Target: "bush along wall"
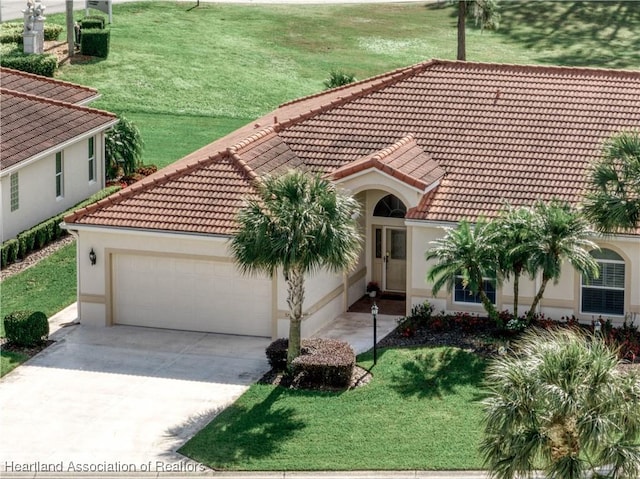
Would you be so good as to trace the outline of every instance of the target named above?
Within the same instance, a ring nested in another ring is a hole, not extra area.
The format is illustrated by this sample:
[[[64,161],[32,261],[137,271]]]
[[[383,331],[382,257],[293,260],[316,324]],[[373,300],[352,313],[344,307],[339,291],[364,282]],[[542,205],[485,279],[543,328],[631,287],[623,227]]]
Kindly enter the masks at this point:
[[[110,39],[110,29],[83,29],[81,30],[80,53],[83,55],[93,56],[103,58],[107,58],[109,53]]]
[[[15,43],[22,44],[23,40],[24,26],[22,22],[10,22],[8,23],[4,23],[0,28],[0,43]],[[45,23],[43,32],[45,41],[57,41],[63,29],[63,27],[59,25]]]
[[[49,77],[53,77],[58,65],[57,56],[50,54],[25,54],[19,51],[6,55],[0,55],[0,66],[38,75]]]
[[[13,263],[19,259],[24,259],[28,254],[45,246],[51,242],[69,234],[67,231],[60,228],[60,223],[62,223],[65,216],[81,208],[85,207],[102,199],[110,195],[121,188],[118,186],[106,188],[70,209],[51,218],[33,227],[18,234],[17,238],[8,240],[2,243],[0,250],[1,267],[4,268],[8,265]]]

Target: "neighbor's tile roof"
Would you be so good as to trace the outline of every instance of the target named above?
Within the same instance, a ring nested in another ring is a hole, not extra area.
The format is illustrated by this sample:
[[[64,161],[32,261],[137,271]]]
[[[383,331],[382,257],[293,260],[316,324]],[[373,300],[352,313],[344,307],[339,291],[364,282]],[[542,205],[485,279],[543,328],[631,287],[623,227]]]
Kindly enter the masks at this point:
[[[341,178],[367,168],[377,168],[425,191],[439,181],[407,215],[411,219],[450,222],[495,215],[506,201],[516,205],[529,205],[536,200],[557,198],[578,205],[585,187],[585,171],[590,161],[599,156],[603,140],[623,129],[640,128],[640,72],[581,68],[506,65],[434,60],[285,104],[265,117],[191,154],[132,188],[120,191],[97,209],[79,211],[65,219],[68,223],[224,234],[234,231],[232,217],[257,176],[296,167]],[[189,185],[171,189],[169,194],[154,194],[166,184],[174,184],[193,167],[226,195],[223,202]],[[245,172],[242,189],[235,178],[223,177],[203,165],[219,164],[229,167],[232,163]],[[184,196],[201,205],[197,215],[188,208],[176,208]],[[206,223],[190,222],[205,210]],[[164,216],[150,213],[164,211]]]
[[[64,144],[76,137],[100,127],[106,128],[117,121],[116,115],[98,110],[43,98],[0,88],[0,122],[2,126],[0,130],[0,169],[9,168],[33,157]]]
[[[50,78],[7,68],[0,67],[0,86],[5,89],[68,103],[77,104],[85,104],[99,97],[99,93],[95,89]]]

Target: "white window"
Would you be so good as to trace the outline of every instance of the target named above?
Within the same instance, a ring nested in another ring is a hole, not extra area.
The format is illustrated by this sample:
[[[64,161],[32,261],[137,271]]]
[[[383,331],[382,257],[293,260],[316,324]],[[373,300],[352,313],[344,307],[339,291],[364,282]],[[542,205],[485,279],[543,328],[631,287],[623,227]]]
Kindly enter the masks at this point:
[[[613,251],[606,249],[599,251],[594,251],[590,254],[595,258],[599,266],[599,278],[593,278],[587,275],[582,275],[581,284],[581,309],[583,313],[623,316],[625,311],[624,299],[625,293],[625,264],[623,258]]]
[[[10,175],[10,205],[11,211],[16,211],[19,207],[19,183],[18,172],[17,172]]]
[[[454,303],[462,303],[481,304],[482,302],[479,294],[473,294],[469,289],[464,286],[462,276],[456,276],[454,288]],[[487,278],[483,278],[483,287],[486,295],[493,304],[496,304],[496,283],[495,279]]]
[[[64,167],[63,162],[63,156],[62,152],[57,152],[55,160],[55,175],[56,193],[56,197],[60,198],[64,196],[64,182],[63,171]]]
[[[91,183],[96,182],[96,172],[95,149],[95,141],[94,137],[90,137],[88,141],[88,178]]]

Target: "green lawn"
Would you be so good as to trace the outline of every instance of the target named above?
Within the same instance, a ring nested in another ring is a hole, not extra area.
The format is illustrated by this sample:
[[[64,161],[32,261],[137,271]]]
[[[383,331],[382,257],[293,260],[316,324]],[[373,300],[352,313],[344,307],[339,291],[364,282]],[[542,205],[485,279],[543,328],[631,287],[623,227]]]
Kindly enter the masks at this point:
[[[3,350],[0,350],[0,377],[1,377],[7,374],[19,365],[28,359],[27,355],[21,353],[17,353]]]
[[[236,403],[225,410],[178,451],[215,469],[251,470],[466,469],[482,468],[477,449],[481,433],[481,382],[485,364],[479,357],[458,348],[411,348],[385,349],[379,355],[372,382],[364,387],[340,393],[289,390],[267,385],[253,385]],[[369,353],[359,358],[364,368],[373,365]]]

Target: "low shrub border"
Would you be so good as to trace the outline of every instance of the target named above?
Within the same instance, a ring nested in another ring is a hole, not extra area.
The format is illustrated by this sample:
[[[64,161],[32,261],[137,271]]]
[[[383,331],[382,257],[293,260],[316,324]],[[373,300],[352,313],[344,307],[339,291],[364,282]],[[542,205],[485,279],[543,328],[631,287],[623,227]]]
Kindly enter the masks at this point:
[[[19,259],[23,259],[30,253],[41,248],[49,243],[69,234],[64,230],[59,227],[65,216],[79,209],[96,202],[106,197],[119,190],[120,186],[112,186],[102,190],[91,197],[68,210],[53,217],[23,232],[19,233],[15,239],[10,239],[2,243],[0,250],[0,255],[1,267],[3,268]]]
[[[12,312],[3,318],[6,337],[13,345],[24,347],[32,347],[43,343],[48,338],[49,332],[49,325],[47,317],[43,312],[38,312],[26,310]]]

